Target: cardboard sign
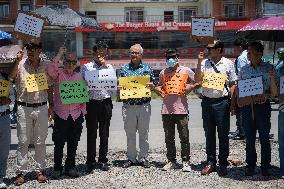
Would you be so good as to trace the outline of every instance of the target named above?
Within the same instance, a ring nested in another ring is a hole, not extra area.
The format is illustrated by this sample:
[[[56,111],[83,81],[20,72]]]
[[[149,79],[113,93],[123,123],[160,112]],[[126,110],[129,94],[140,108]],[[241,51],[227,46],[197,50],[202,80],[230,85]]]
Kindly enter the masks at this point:
[[[224,89],[225,81],[227,80],[227,76],[224,74],[212,72],[205,72],[204,75],[202,83],[202,87],[210,89],[214,89],[216,90],[223,91]]]
[[[89,101],[89,98],[87,88],[85,81],[81,80],[79,81],[64,81],[60,83],[59,88],[60,95],[62,103],[65,104],[80,103],[84,103]]]
[[[135,76],[123,77],[119,78],[119,83],[122,87],[122,90],[120,90],[120,99],[137,98],[147,97],[151,97],[151,91],[146,86],[146,84],[150,82],[150,76],[148,75],[146,76]]]
[[[261,76],[259,77],[249,79],[241,80],[238,81],[238,89],[240,99],[242,97],[250,96],[261,95],[262,95],[264,90],[263,81]]]
[[[284,76],[280,77],[280,84],[279,82],[280,90],[280,94],[284,94]]]
[[[200,18],[194,17],[196,18],[192,18],[191,26],[191,36],[192,40],[196,41],[200,43],[207,43],[205,44],[212,43],[214,40],[214,26],[215,22],[214,18]]]
[[[34,92],[42,90],[44,90],[48,89],[47,77],[45,73],[41,73],[37,74],[29,74],[24,76],[25,83],[27,91],[28,92]]]
[[[162,89],[163,89],[164,95],[170,94],[183,95],[185,94],[186,84],[188,79],[188,75],[186,74],[182,74],[174,72],[175,73],[165,73],[164,76],[164,85]]]
[[[45,21],[44,19],[38,16],[32,15],[31,14],[19,13],[14,27],[14,34],[18,36],[20,38],[26,40],[30,40],[33,38],[40,38],[41,34]]]
[[[11,88],[10,83],[10,82],[6,80],[0,80],[0,97],[6,97],[8,96],[10,92],[10,86]]]
[[[103,90],[101,89],[110,90],[117,90],[117,79],[116,74],[114,69],[104,69],[100,70],[96,70],[88,71],[85,73],[85,78],[88,83],[88,90]]]

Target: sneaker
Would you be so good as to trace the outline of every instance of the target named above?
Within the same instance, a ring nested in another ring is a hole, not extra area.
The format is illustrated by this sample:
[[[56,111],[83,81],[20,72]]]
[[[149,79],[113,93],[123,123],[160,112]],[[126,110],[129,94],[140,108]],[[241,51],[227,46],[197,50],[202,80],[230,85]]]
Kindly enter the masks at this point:
[[[23,174],[21,173],[17,175],[16,178],[15,185],[18,186],[23,185],[21,184],[25,183],[25,179]]]
[[[61,178],[62,172],[63,171],[54,171],[52,175],[52,176],[54,179],[58,179],[60,176]]]
[[[216,172],[214,171],[216,170],[215,165],[210,162],[209,163],[205,165],[201,172],[201,175],[208,175],[212,173],[212,172]]]
[[[4,189],[8,187],[4,182],[2,177],[1,179],[0,177],[0,189]]]
[[[79,172],[74,168],[75,169],[71,169],[65,172],[65,176],[66,175],[70,177],[79,177]]]
[[[40,183],[45,183],[47,179],[44,173],[44,172],[41,171],[37,173],[37,181]]]
[[[131,160],[128,160],[123,164],[123,168],[127,168],[134,165],[134,164]]]
[[[183,161],[182,165],[183,163],[182,171],[185,172],[190,172],[191,171],[191,167],[189,162],[187,161]]]
[[[140,163],[142,167],[146,168],[150,168],[151,166],[150,162],[146,159],[145,159],[140,162]]]
[[[110,169],[108,165],[108,163],[102,163],[101,166],[101,170],[104,171],[108,171]]]
[[[161,169],[164,171],[168,171],[176,168],[177,166],[175,162],[169,162]]]
[[[271,176],[271,174],[270,169],[262,169],[261,172],[262,176]]]

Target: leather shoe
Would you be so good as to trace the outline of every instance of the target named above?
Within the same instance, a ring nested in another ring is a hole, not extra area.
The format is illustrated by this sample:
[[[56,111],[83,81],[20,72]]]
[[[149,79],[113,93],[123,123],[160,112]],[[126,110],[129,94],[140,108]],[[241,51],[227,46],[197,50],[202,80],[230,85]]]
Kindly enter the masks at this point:
[[[203,169],[202,168],[201,175],[209,175],[211,173],[215,171],[215,166],[211,164],[207,164]]]
[[[23,174],[19,173],[21,174],[18,174],[16,178],[15,185],[18,186],[23,185],[21,184],[25,183],[25,179]]]
[[[37,181],[40,183],[45,183],[47,179],[44,173],[44,172],[41,171],[37,173]]]
[[[110,169],[108,163],[102,163],[101,166],[101,170],[104,171],[108,171]]]
[[[134,163],[130,160],[126,160],[128,161],[123,164],[123,168],[127,168],[134,165]]]
[[[218,176],[222,176],[220,177],[225,176],[228,174],[227,167],[225,166],[220,166],[218,174],[220,175]]]
[[[246,138],[244,136],[237,134],[239,135],[234,136],[233,140],[244,140]]]
[[[261,172],[262,176],[271,176],[271,173],[269,169],[262,169]]]
[[[245,176],[253,176],[255,173],[255,169],[251,167],[247,167],[245,172]]]

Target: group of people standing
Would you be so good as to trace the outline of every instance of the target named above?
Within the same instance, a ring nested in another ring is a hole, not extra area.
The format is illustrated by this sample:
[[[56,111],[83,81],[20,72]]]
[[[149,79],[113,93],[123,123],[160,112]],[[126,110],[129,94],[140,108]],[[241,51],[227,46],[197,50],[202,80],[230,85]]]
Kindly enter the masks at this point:
[[[176,168],[175,125],[177,125],[181,146],[182,171],[186,172],[191,171],[189,133],[188,125],[189,117],[187,95],[193,90],[200,86],[206,73],[220,73],[226,75],[226,80],[223,90],[202,88],[202,100],[201,104],[203,124],[206,140],[207,162],[200,174],[207,175],[216,170],[216,127],[218,132],[219,146],[219,167],[218,172],[221,177],[227,175],[229,148],[230,113],[237,116],[241,136],[246,138],[246,160],[247,164],[246,175],[253,175],[256,165],[256,152],[255,148],[256,132],[258,130],[261,147],[261,165],[262,175],[270,176],[271,149],[269,139],[271,107],[269,101],[269,96],[277,96],[279,89],[279,77],[283,75],[283,59],[276,69],[270,64],[263,61],[263,45],[258,42],[253,42],[247,45],[238,39],[234,44],[239,50],[240,54],[235,63],[223,56],[224,43],[218,40],[211,44],[207,44],[208,58],[203,53],[199,54],[197,67],[195,74],[190,68],[179,65],[179,55],[176,49],[168,49],[165,53],[167,68],[160,72],[159,81],[156,81],[151,66],[142,62],[143,48],[139,43],[130,47],[130,62],[122,67],[119,77],[140,76],[150,75],[150,82],[145,85],[161,97],[163,102],[161,111],[167,151],[166,156],[168,161],[161,170],[167,171]],[[105,59],[108,55],[108,48],[106,44],[98,44],[93,47],[94,60],[82,66],[80,72],[75,69],[79,66],[76,55],[67,53],[66,47],[60,47],[58,54],[51,63],[47,63],[41,56],[42,48],[41,43],[31,42],[25,45],[28,57],[24,57],[24,51],[19,52],[14,66],[9,75],[0,73],[0,79],[16,83],[16,100],[12,88],[9,95],[5,97],[0,97],[0,143],[1,147],[0,162],[0,187],[5,186],[3,179],[6,173],[7,161],[11,139],[10,132],[9,104],[14,101],[18,103],[17,118],[17,130],[18,142],[17,157],[16,186],[25,183],[25,175],[27,171],[29,142],[34,141],[37,179],[40,182],[46,182],[45,168],[46,152],[45,142],[48,131],[48,120],[51,116],[54,120],[54,124],[52,137],[54,142],[54,167],[53,178],[59,178],[63,173],[74,178],[80,175],[75,167],[75,159],[77,147],[81,136],[84,119],[86,119],[87,135],[87,170],[90,174],[98,165],[104,172],[110,169],[107,156],[108,148],[109,129],[113,106],[111,97],[116,95],[116,91],[106,90],[88,90],[90,102],[82,103],[63,104],[60,98],[60,83],[67,81],[76,81],[85,80],[86,73],[93,70],[114,69],[111,65],[106,63]],[[140,165],[146,168],[151,166],[148,157],[149,146],[148,137],[151,110],[150,97],[123,99],[122,113],[127,140],[127,161],[123,164],[123,168],[127,168],[133,165]],[[262,94],[245,104],[238,96],[237,81],[267,74],[269,78],[267,88]],[[28,92],[25,83],[26,74],[43,74],[47,76],[48,89]],[[284,176],[284,149],[284,135],[281,129],[284,113],[279,115],[279,129],[280,163],[281,175]],[[98,163],[96,159],[96,142],[98,129],[100,140]],[[62,164],[64,144],[67,143],[67,156],[64,167]],[[139,136],[139,154],[136,148],[136,135],[137,131]],[[173,87],[179,86],[177,90],[168,91],[169,84]],[[284,106],[283,98],[280,98],[280,107]],[[117,86],[117,94],[121,90],[122,86]]]

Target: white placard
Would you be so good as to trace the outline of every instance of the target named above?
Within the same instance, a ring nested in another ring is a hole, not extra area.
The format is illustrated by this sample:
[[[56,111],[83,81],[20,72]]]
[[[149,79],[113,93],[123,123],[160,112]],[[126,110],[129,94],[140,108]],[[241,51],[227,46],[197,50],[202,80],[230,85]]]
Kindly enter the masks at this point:
[[[14,31],[22,33],[28,35],[38,38],[39,38],[44,24],[44,20],[33,16],[22,13],[19,13],[18,15],[14,29]]]
[[[214,35],[214,18],[192,18],[192,35],[195,36],[206,36],[213,37]]]
[[[101,89],[110,90],[117,90],[117,79],[116,74],[114,69],[103,69],[101,70],[94,70],[85,72],[85,78],[88,83],[88,90],[103,90]]]
[[[279,83],[280,89],[280,94],[284,94],[284,76],[280,77],[280,85]]]
[[[243,97],[250,96],[259,95],[263,94],[263,84],[262,77],[258,77],[254,78],[242,80],[239,80],[238,83],[239,97]]]

